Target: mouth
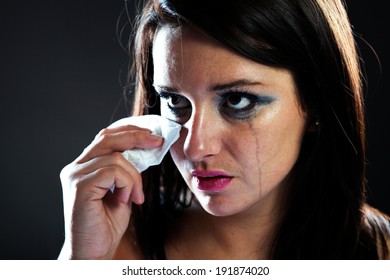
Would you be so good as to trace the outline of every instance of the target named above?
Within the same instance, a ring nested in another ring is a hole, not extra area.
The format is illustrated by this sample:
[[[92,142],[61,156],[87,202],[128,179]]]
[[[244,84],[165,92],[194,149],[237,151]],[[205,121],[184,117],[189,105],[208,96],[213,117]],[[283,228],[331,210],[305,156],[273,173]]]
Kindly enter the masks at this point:
[[[193,179],[195,180],[195,184],[198,189],[202,191],[216,192],[226,188],[233,178],[233,177],[226,173],[222,171],[198,171],[196,170],[192,172]]]

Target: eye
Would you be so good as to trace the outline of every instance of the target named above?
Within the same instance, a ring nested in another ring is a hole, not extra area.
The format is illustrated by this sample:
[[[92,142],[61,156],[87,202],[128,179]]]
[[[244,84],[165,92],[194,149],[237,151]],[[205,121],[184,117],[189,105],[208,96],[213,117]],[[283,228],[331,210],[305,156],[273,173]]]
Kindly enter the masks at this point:
[[[187,115],[187,114],[191,109],[191,105],[190,101],[186,98],[177,94],[168,92],[162,92],[158,93],[159,98],[160,96],[161,102],[161,106],[165,106],[169,108],[170,114],[172,114],[174,118],[182,118]]]
[[[249,119],[256,115],[263,107],[273,102],[276,98],[266,95],[260,95],[252,93],[244,92],[240,92],[234,91],[232,92],[226,92],[219,95],[220,97],[219,107],[222,113],[228,117],[232,119],[244,120]]]
[[[249,106],[251,104],[251,100],[250,99],[239,94],[232,94],[227,97],[226,98],[226,106],[232,109],[240,110],[245,108]]]
[[[169,107],[172,108],[184,108],[188,106],[189,104],[188,100],[185,98],[175,94],[170,94],[168,95],[170,96],[166,97],[168,104]]]
[[[180,109],[187,108],[189,105],[190,107],[190,102],[184,97],[173,93],[163,92],[157,94],[162,99],[164,99],[170,109]]]

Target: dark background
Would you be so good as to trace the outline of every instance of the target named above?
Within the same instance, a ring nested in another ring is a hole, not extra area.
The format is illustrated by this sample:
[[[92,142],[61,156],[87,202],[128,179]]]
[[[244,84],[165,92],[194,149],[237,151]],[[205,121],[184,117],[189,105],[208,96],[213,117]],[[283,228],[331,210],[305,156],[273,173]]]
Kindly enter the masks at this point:
[[[126,116],[126,107],[121,103],[123,80],[127,71],[128,57],[117,39],[117,21],[124,7],[124,0],[19,1],[2,1],[0,13],[0,134],[0,180],[1,184],[0,203],[0,259],[57,259],[63,239],[62,193],[59,178],[60,170],[80,154],[84,147],[88,145],[98,131],[114,120]],[[384,40],[388,33],[387,13],[384,7],[386,2],[379,0],[363,1],[349,0],[348,4],[350,17],[355,30],[363,39],[358,41],[366,63],[369,87],[367,100],[369,202],[383,211],[390,213],[390,195],[388,175],[390,164],[389,132],[390,124],[390,96],[386,86],[390,77],[389,71],[390,63],[388,55],[385,51],[390,45]],[[376,54],[364,42],[369,42]],[[381,60],[379,65],[376,55]],[[130,31],[126,28],[125,35]]]

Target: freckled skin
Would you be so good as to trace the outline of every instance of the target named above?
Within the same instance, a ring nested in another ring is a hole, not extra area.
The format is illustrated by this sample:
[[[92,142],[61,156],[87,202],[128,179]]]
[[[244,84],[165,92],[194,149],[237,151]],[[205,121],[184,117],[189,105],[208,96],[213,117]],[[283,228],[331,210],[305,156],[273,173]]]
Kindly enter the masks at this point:
[[[272,68],[249,60],[238,55],[200,32],[185,27],[173,29],[168,27],[163,27],[156,34],[153,51],[154,71],[154,84],[158,86],[174,88],[176,94],[185,98],[190,105],[190,109],[184,117],[177,118],[163,101],[161,107],[162,115],[180,122],[183,126],[179,140],[171,148],[170,152],[175,163],[190,189],[195,195],[200,204],[206,211],[215,216],[226,216],[253,211],[266,211],[276,206],[275,197],[282,186],[287,183],[286,179],[297,159],[306,125],[306,115],[300,107],[293,78],[287,70]],[[245,90],[258,94],[272,97],[273,101],[256,109],[249,119],[239,120],[226,115],[217,105],[219,91],[210,89],[216,84],[226,84],[243,79],[255,82],[244,86]],[[207,192],[198,190],[190,173],[194,170],[222,170],[234,178],[225,189],[217,192]]]

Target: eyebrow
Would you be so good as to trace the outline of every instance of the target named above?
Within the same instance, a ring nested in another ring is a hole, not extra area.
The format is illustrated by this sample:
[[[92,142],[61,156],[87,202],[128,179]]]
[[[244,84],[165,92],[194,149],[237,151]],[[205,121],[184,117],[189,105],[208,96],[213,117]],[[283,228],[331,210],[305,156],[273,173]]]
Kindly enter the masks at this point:
[[[243,86],[255,86],[262,85],[262,83],[258,81],[254,81],[246,79],[240,79],[232,82],[221,84],[217,84],[209,88],[210,91],[219,91],[229,89],[236,87]]]
[[[256,81],[245,79],[241,79],[226,83],[216,84],[208,88],[209,91],[220,91],[229,89],[242,86],[254,86],[263,85],[263,83]],[[172,87],[159,85],[153,84],[154,87],[167,92],[173,93],[177,93],[179,91],[178,90]]]
[[[178,91],[174,88],[168,86],[164,86],[153,84],[152,85],[155,89],[159,89],[166,92],[173,93],[177,93]]]

